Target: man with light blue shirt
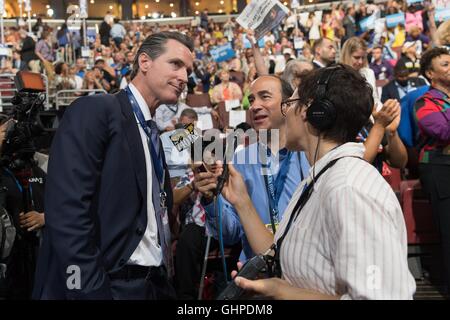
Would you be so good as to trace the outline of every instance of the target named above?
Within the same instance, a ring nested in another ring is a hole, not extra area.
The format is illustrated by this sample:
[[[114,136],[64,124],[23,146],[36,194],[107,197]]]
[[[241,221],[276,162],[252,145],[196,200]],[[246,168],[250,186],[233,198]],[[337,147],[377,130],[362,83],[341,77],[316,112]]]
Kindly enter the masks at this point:
[[[308,172],[309,164],[303,152],[289,152],[285,147],[285,119],[281,112],[282,101],[286,101],[293,93],[291,86],[286,82],[274,76],[266,75],[259,78],[252,83],[249,99],[251,105],[250,110],[254,129],[258,132],[259,141],[234,154],[233,164],[243,177],[252,200],[263,222],[272,231],[276,228],[291,197],[298,185]],[[245,260],[254,255],[245,236],[240,220],[236,211],[227,201],[220,196],[219,200],[222,210],[222,234],[225,245],[232,245],[242,240],[243,250],[240,259]],[[209,229],[214,237],[218,237],[214,207],[213,203],[203,203],[207,214],[206,218]],[[268,132],[267,139],[264,133]]]

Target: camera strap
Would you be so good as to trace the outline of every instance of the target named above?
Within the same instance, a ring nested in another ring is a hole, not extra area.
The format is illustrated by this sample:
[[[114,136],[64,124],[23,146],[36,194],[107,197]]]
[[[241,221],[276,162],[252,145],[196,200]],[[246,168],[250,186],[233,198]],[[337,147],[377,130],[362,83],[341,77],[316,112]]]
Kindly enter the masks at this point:
[[[306,205],[312,194],[314,186],[317,181],[325,172],[336,164],[338,160],[343,158],[350,157],[357,158],[365,161],[363,158],[355,156],[342,156],[331,161],[320,171],[310,183],[305,185],[299,199],[296,204],[291,214],[287,225],[283,233],[276,243],[276,247],[275,251],[274,260],[276,267],[275,272],[277,277],[281,278],[282,274],[282,270],[280,260],[280,256],[281,246],[293,223],[295,219],[296,220],[304,206]]]

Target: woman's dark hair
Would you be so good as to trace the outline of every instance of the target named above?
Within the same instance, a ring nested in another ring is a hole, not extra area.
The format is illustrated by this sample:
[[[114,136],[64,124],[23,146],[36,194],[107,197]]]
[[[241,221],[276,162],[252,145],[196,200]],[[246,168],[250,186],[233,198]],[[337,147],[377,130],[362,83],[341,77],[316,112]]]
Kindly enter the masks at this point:
[[[176,32],[164,31],[148,36],[143,42],[141,46],[136,54],[135,59],[133,65],[133,71],[131,75],[131,80],[136,76],[139,69],[139,57],[142,53],[146,53],[152,60],[154,60],[166,52],[166,44],[169,39],[177,41],[185,46],[192,52],[194,49],[194,45],[192,40],[188,37],[180,32]]]
[[[374,103],[372,89],[363,76],[349,66],[339,64],[339,68],[333,72],[329,81],[325,93],[325,97],[335,106],[337,118],[334,124],[327,130],[323,132],[323,137],[334,142],[343,143],[355,141],[357,135],[362,128],[367,122],[371,114]],[[317,97],[317,84],[324,72],[328,71],[328,68],[322,68],[313,71],[306,75],[298,87],[299,97],[299,101],[296,112],[302,107],[309,106]]]
[[[420,74],[426,77],[430,82],[432,80],[427,77],[426,72],[431,69],[432,69],[432,63],[433,59],[442,55],[450,55],[450,54],[449,50],[443,47],[438,47],[426,51],[421,58],[420,63]]]
[[[62,73],[63,65],[66,63],[62,62],[60,62],[56,64],[54,69],[55,73],[55,74],[60,75]]]

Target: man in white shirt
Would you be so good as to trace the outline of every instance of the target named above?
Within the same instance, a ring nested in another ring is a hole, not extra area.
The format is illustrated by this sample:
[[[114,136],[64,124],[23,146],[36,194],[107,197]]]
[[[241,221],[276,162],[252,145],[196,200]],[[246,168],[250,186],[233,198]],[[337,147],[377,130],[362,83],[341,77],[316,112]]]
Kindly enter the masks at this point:
[[[50,155],[46,191],[46,226],[36,274],[36,281],[33,295],[35,299],[131,299],[135,300],[175,298],[175,293],[170,281],[172,263],[170,231],[168,217],[172,204],[170,180],[156,125],[152,119],[157,108],[163,103],[175,103],[183,91],[193,67],[192,51],[194,46],[189,38],[177,32],[162,32],[146,38],[137,52],[129,87],[115,95],[95,95],[79,98],[68,108],[54,138]]]

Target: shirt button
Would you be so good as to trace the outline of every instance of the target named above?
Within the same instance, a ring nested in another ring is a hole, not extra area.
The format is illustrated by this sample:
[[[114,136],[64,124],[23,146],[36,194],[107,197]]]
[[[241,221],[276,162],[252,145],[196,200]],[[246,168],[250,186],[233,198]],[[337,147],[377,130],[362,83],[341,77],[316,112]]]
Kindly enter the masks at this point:
[[[142,228],[138,228],[136,229],[136,233],[138,236],[142,236],[144,233]]]

